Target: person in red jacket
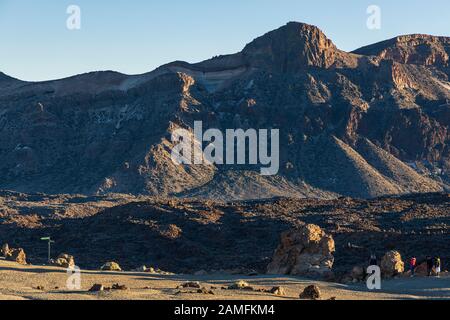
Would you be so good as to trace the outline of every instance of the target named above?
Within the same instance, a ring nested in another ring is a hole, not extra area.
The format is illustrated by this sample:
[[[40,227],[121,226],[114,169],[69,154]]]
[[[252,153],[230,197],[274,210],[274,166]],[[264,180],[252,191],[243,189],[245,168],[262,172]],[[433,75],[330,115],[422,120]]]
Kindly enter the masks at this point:
[[[412,257],[410,260],[410,264],[411,276],[414,277],[415,275],[415,270],[417,265],[417,261],[416,257]]]

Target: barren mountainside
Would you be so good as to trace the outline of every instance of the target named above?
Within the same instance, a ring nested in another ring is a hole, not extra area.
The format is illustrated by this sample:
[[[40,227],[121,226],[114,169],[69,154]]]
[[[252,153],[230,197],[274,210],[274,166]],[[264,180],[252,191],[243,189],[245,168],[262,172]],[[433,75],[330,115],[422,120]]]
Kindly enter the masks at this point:
[[[224,269],[239,270],[239,274],[246,274],[250,269],[264,273],[280,241],[280,233],[305,224],[317,224],[334,238],[336,247],[334,271],[337,275],[350,272],[354,266],[364,264],[372,252],[380,257],[392,249],[399,250],[404,258],[415,256],[421,262],[431,252],[446,261],[450,259],[449,227],[450,223],[450,194],[441,193],[384,197],[367,200],[344,198],[330,200],[277,198],[269,200],[237,201],[229,203],[186,199],[167,199],[144,196],[139,197],[119,195],[94,196],[66,195],[23,194],[14,192],[0,192],[0,241],[16,248],[23,247],[31,264],[44,263],[47,256],[47,244],[38,238],[49,234],[55,242],[52,249],[55,255],[64,252],[74,255],[78,266],[95,270],[107,261],[117,261],[127,271],[143,265],[150,265],[166,271],[191,274],[202,269],[209,271]]]
[[[0,74],[0,188],[24,192],[101,194],[116,193],[211,198],[224,200],[262,198],[278,196],[329,198],[344,196],[371,198],[384,195],[443,191],[450,182],[450,68],[449,64],[450,38],[421,35],[402,36],[362,48],[350,53],[340,50],[316,27],[300,23],[291,22],[252,41],[239,53],[218,57],[195,64],[177,61],[145,74],[130,76],[110,71],[90,73],[48,82],[25,82]],[[203,121],[204,129],[213,128],[225,129],[280,128],[280,170],[277,176],[269,177],[259,176],[259,168],[250,166],[176,165],[170,160],[171,134],[177,127],[192,130],[194,121]]]

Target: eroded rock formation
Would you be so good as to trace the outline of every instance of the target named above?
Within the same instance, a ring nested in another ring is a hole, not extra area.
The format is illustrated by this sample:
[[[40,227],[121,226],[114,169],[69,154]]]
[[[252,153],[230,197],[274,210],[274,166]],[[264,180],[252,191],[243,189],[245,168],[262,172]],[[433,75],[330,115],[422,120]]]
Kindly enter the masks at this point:
[[[323,276],[330,273],[332,269],[334,261],[333,253],[335,252],[335,244],[333,238],[325,233],[319,226],[309,224],[297,229],[285,232],[281,236],[281,243],[275,252],[272,261],[267,268],[267,274],[279,274],[319,276]]]

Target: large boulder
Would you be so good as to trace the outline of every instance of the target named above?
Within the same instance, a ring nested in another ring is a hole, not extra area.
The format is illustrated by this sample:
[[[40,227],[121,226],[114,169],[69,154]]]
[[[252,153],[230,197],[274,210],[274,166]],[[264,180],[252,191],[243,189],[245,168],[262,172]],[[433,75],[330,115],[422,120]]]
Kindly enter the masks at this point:
[[[63,253],[58,256],[58,257],[54,262],[53,264],[60,267],[65,268],[71,268],[75,266],[75,261],[73,256],[68,254]]]
[[[392,250],[392,251],[387,252],[381,261],[381,271],[383,276],[386,277],[392,277],[396,275],[400,274],[404,272],[404,263],[402,260],[401,254],[397,251]]]
[[[27,264],[26,260],[26,256],[25,251],[21,248],[17,248],[19,249],[10,249],[6,256],[5,255],[5,259],[9,261],[13,261],[23,265],[25,265]]]
[[[335,244],[333,238],[326,234],[318,225],[309,224],[297,229],[285,232],[281,236],[281,243],[276,250],[271,263],[267,266],[267,274],[274,274],[303,275],[314,276],[325,276],[331,272],[334,261],[333,253],[335,252]]]

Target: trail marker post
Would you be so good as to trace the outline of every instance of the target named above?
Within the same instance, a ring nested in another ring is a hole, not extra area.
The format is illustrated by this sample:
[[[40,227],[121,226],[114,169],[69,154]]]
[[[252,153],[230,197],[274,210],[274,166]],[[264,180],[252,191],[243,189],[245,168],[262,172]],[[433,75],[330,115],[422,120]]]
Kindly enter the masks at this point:
[[[46,241],[48,242],[48,263],[50,263],[51,259],[51,244],[56,242],[52,240],[51,241],[51,237],[44,237],[39,240]]]

